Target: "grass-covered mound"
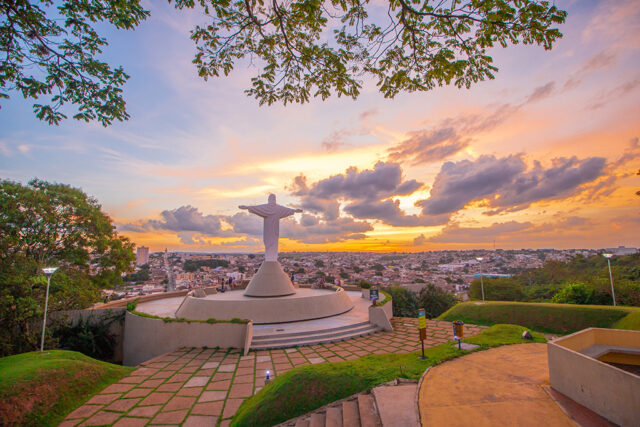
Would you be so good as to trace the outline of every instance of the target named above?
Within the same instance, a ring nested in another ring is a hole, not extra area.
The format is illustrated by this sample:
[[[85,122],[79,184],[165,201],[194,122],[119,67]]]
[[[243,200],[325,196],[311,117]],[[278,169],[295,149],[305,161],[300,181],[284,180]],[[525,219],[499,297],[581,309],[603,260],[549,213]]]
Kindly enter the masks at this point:
[[[616,323],[630,314],[640,313],[639,309],[628,307],[592,306],[565,304],[540,303],[499,302],[468,302],[457,304],[437,318],[448,321],[461,320],[467,323],[483,325],[491,325],[504,323],[517,324],[538,331],[559,334],[567,334],[590,327],[597,327],[606,328],[613,327]]]
[[[77,352],[56,350],[42,352],[31,352],[0,358],[0,425],[35,425],[40,426],[57,425],[65,415],[85,402],[88,398],[129,373],[133,369],[96,360]]]
[[[612,326],[613,328],[618,329],[636,330],[640,330],[640,309],[629,312],[626,317],[624,317],[614,324]]]
[[[271,426],[314,410],[329,403],[368,389],[399,377],[418,379],[428,367],[468,353],[467,351],[459,351],[451,342],[425,350],[426,360],[421,360],[418,352],[402,354],[372,355],[349,361],[311,365],[296,368],[276,378],[259,392],[244,402],[233,419],[232,426]],[[521,335],[526,328],[513,325],[495,325],[476,336],[463,341],[480,345],[480,350],[507,344],[522,343]],[[545,342],[544,336],[534,334],[535,342]]]

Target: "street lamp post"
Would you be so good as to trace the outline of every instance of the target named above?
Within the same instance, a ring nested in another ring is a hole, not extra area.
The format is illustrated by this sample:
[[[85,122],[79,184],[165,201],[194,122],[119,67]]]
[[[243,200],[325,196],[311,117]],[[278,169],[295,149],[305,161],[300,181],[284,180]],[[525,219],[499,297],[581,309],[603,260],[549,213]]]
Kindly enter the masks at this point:
[[[46,321],[48,302],[49,289],[50,285],[50,281],[51,277],[57,269],[57,267],[48,267],[42,269],[47,278],[47,284],[45,302],[42,332],[40,351],[42,352],[44,347],[45,331],[46,325]]]
[[[610,259],[613,255],[614,254],[606,253],[601,254],[606,258],[607,258],[609,273],[611,286],[613,302],[613,306],[616,306],[616,302],[615,295],[614,287],[610,262]]]
[[[482,267],[480,272],[481,284],[482,300],[485,301],[484,289],[483,284],[483,280]],[[480,262],[480,264],[483,260],[483,257],[477,257],[476,260]]]

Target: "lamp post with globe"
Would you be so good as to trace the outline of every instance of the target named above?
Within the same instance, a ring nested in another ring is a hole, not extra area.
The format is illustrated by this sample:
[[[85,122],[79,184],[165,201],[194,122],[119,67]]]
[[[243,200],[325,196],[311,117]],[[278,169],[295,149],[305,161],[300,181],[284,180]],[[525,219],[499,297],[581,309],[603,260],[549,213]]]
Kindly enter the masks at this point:
[[[610,258],[612,258],[613,254],[609,253],[605,253],[601,254],[607,259],[608,266],[610,279],[611,287],[613,302],[613,306],[616,306],[616,302],[615,295],[614,287],[610,262]]]
[[[41,340],[40,351],[42,352],[44,347],[44,343],[46,324],[47,309],[48,305],[48,301],[50,282],[51,277],[57,269],[57,267],[48,267],[42,269],[44,273],[47,278],[47,284],[45,302],[43,322],[42,329],[42,335]]]

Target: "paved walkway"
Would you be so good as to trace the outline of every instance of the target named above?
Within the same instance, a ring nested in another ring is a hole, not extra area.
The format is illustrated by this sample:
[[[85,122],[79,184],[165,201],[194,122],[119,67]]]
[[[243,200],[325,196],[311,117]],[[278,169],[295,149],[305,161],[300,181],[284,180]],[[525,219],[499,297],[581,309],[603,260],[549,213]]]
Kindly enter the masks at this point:
[[[546,344],[522,344],[505,346],[464,356],[432,368],[426,375],[419,391],[419,405],[422,426],[505,426],[510,425],[538,427],[543,424],[547,426],[577,426],[549,396],[543,387],[549,387]]]
[[[304,347],[251,352],[243,357],[238,350],[190,348],[177,350],[144,363],[129,376],[110,386],[68,415],[62,426],[89,425],[137,426],[151,425],[227,426],[242,402],[263,387],[266,370],[270,370],[272,378],[302,365],[355,359],[370,354],[403,353],[415,351],[420,348],[417,319],[407,318],[392,318],[394,332],[383,332],[341,342]],[[452,328],[450,322],[428,321],[426,346],[431,347],[451,340]],[[475,335],[486,327],[465,324],[465,336]]]

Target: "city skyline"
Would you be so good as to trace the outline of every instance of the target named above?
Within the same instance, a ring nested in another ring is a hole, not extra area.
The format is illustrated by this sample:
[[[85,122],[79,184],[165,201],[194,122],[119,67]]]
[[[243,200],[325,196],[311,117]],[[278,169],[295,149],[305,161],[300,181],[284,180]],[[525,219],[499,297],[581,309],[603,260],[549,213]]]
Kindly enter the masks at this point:
[[[15,95],[0,109],[0,172],[4,178],[25,182],[34,177],[72,185],[97,198],[123,235],[153,251],[254,253],[262,251],[262,223],[236,207],[264,203],[269,193],[275,193],[282,204],[305,210],[281,223],[280,251],[418,251],[496,247],[504,249],[637,247],[640,236],[640,176],[634,175],[640,167],[640,105],[636,102],[640,83],[640,5],[631,1],[610,3],[559,1],[557,6],[570,12],[561,30],[565,36],[549,52],[538,46],[516,46],[491,52],[499,69],[494,80],[478,83],[467,91],[449,87],[384,99],[367,80],[358,101],[334,97],[299,105],[261,107],[244,93],[255,70],[240,65],[229,77],[202,81],[191,62],[194,51],[187,32],[203,19],[195,13],[176,12],[169,5],[145,3],[152,16],[134,32],[104,32],[111,44],[105,56],[111,63],[123,65],[131,78],[124,91],[131,120],[108,127],[69,121],[52,128],[32,117],[31,104]]]

